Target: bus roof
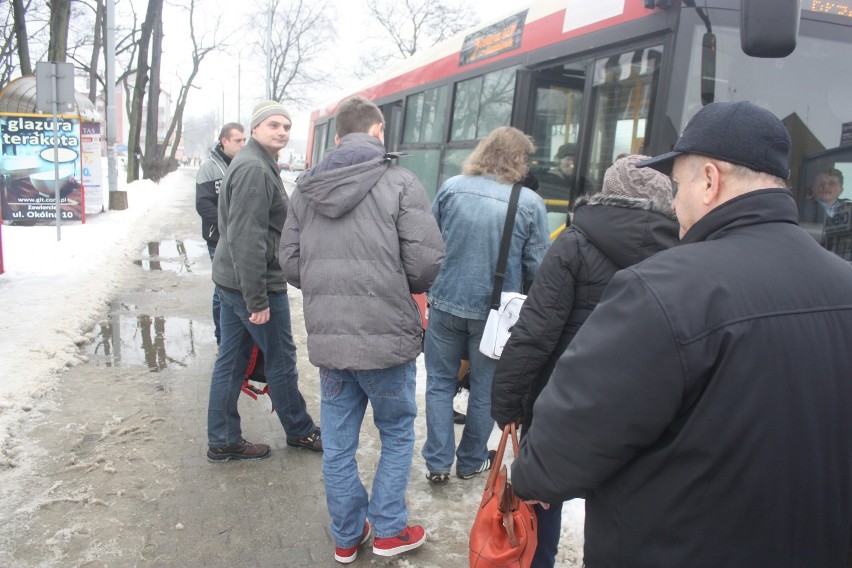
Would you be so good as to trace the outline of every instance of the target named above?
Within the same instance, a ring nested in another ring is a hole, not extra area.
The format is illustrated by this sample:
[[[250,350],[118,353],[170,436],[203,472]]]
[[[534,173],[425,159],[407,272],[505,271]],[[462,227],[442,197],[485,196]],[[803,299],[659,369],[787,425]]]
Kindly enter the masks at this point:
[[[644,8],[643,0],[534,0],[521,3],[513,11],[480,24],[375,74],[356,87],[345,97],[336,99],[311,112],[311,122],[333,115],[340,102],[352,96],[359,95],[374,101],[421,86],[427,83],[504,59],[527,53],[562,41],[645,16],[659,10]]]

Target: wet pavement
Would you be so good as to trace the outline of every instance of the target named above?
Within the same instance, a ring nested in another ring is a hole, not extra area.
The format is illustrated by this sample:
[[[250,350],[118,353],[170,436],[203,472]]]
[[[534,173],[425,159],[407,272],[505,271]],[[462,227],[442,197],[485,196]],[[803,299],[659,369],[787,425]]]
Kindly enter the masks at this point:
[[[80,348],[89,361],[66,371],[59,392],[49,398],[28,424],[27,441],[39,456],[34,472],[19,480],[21,488],[17,506],[0,540],[0,566],[135,566],[335,567],[322,481],[320,454],[287,447],[282,429],[265,396],[256,401],[241,395],[240,406],[245,438],[272,445],[272,456],[260,462],[211,464],[206,461],[206,411],[210,376],[216,352],[210,309],[211,292],[210,263],[194,209],[194,193],[189,190],[173,197],[181,203],[180,214],[166,215],[151,227],[128,266],[124,284],[87,335],[89,343]],[[366,546],[352,566],[454,567],[467,565],[467,534],[485,479],[454,480],[442,487],[429,486],[419,452],[425,434],[422,365],[418,373],[418,404],[417,439],[408,496],[411,523],[425,524],[429,539],[421,549],[394,559],[377,558]],[[290,292],[301,389],[311,413],[319,422],[318,372],[307,360],[300,293]],[[378,456],[379,441],[369,411],[364,423],[358,462],[368,489]],[[194,187],[194,170],[180,170],[188,187]]]

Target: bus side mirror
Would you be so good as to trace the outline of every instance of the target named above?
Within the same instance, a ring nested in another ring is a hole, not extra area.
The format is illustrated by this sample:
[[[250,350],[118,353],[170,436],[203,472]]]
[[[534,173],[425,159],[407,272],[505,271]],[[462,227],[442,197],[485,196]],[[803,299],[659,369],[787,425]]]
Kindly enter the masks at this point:
[[[740,30],[742,51],[749,56],[767,58],[780,58],[785,57],[793,52],[796,46],[800,16],[800,0],[741,0],[741,23]]]

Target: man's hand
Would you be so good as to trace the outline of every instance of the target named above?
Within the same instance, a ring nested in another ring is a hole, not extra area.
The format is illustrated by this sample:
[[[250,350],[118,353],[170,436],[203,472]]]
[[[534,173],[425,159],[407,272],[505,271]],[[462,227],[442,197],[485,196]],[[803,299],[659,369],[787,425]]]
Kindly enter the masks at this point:
[[[250,314],[249,321],[254,324],[258,325],[262,325],[269,321],[270,317],[270,309],[268,308],[264,310],[256,313]]]
[[[498,422],[498,427],[501,431],[505,429],[505,427],[511,423],[515,423],[516,429],[518,429],[522,426],[523,422],[523,417],[522,415],[507,423],[502,423],[502,424]]]

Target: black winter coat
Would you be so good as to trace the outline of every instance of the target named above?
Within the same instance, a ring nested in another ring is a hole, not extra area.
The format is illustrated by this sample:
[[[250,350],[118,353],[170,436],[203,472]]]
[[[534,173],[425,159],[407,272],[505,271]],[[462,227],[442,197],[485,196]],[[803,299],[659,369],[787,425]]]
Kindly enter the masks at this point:
[[[493,379],[491,409],[492,417],[501,425],[523,416],[524,429],[528,428],[532,420],[532,405],[547,382],[557,361],[596,305],[613,274],[677,243],[678,227],[674,214],[670,209],[663,210],[649,200],[595,195],[577,203],[571,227],[562,232],[553,243],[541,265],[511,336],[503,352]]]
[[[512,481],[518,495],[551,503],[585,495],[585,565],[591,568],[843,567],[852,523],[852,267],[823,248],[797,225],[796,203],[787,189],[752,191],[714,208],[689,229],[680,244],[614,276],[601,301],[559,361],[535,408],[536,415],[512,467]]]

